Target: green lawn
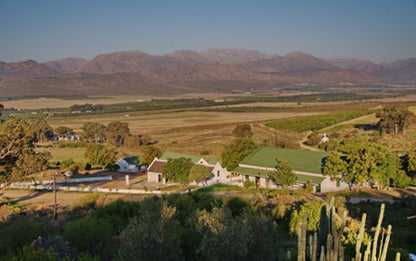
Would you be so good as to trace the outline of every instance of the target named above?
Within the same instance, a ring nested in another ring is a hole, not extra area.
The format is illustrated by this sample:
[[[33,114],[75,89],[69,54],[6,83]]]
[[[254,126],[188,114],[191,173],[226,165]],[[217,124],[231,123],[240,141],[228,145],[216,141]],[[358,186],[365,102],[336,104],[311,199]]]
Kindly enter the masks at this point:
[[[77,162],[86,162],[85,155],[85,148],[67,148],[47,147],[41,147],[36,149],[36,150],[41,151],[48,151],[52,154],[52,158],[49,160],[52,162],[62,161],[65,160],[72,159]]]

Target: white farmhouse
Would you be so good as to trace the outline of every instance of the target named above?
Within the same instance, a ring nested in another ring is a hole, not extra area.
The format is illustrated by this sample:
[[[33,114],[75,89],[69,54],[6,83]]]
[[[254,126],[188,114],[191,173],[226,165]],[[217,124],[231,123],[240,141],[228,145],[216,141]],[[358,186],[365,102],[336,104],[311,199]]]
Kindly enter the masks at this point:
[[[128,157],[119,159],[116,163],[119,167],[118,171],[123,172],[139,172],[140,166],[140,162],[139,157],[135,156],[132,156]]]

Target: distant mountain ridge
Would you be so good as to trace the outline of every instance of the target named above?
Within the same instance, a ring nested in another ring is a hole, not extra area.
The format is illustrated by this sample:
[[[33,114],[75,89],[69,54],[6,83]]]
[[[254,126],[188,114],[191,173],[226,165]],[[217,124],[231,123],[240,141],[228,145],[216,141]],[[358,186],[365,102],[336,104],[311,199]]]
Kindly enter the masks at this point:
[[[199,52],[187,50],[178,50],[172,53],[163,55],[153,55],[139,51],[116,52],[98,55],[89,61],[81,58],[67,58],[41,63],[31,60],[15,63],[0,62],[0,96],[22,95],[73,94],[95,94],[170,93],[244,90],[275,88],[279,88],[293,84],[315,84],[332,85],[377,84],[416,83],[416,58],[401,59],[391,63],[378,64],[357,59],[321,59],[302,52],[292,52],[283,56],[265,54],[255,50],[236,49],[209,49]]]

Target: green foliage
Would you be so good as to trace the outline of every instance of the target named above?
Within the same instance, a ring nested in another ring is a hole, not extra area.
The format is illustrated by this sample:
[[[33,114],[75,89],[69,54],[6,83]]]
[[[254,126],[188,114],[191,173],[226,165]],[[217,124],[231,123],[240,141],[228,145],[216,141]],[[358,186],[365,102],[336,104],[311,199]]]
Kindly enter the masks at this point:
[[[60,126],[54,130],[56,134],[58,134],[60,136],[64,137],[74,133],[73,129],[70,128],[65,126]]]
[[[59,166],[61,172],[70,171],[74,174],[78,173],[81,168],[80,166],[81,164],[76,162],[71,159],[69,159],[61,162]]]
[[[245,138],[249,138],[254,135],[253,134],[251,128],[251,126],[247,124],[240,124],[242,125],[237,125],[233,130],[232,134],[236,137]]]
[[[211,175],[211,171],[206,167],[202,165],[193,165],[190,170],[189,172],[188,179],[189,182],[195,181],[198,183],[203,181],[206,179]]]
[[[163,176],[169,180],[183,184],[187,184],[188,182],[188,177],[191,169],[194,164],[191,160],[192,159],[182,157],[181,158],[173,159],[168,159],[167,163],[163,168],[162,172]]]
[[[228,170],[232,170],[236,168],[241,161],[257,147],[257,146],[254,141],[250,138],[236,138],[229,144],[224,147],[224,151],[221,155],[222,163],[223,167],[227,168]]]
[[[101,144],[88,144],[86,148],[85,156],[92,165],[95,165],[104,167],[108,165],[109,164],[114,164],[116,159],[116,153],[112,150]]]
[[[214,207],[211,211],[203,210],[197,210],[194,223],[196,230],[200,235],[200,241],[197,251],[200,256],[195,259],[210,260],[274,260],[276,253],[274,245],[274,225],[263,216],[255,216],[247,209],[239,215],[233,215],[232,211],[226,207]]]
[[[386,105],[383,110],[377,113],[376,117],[380,119],[378,124],[381,128],[383,132],[398,134],[400,130],[404,135],[407,128],[414,119],[415,116],[413,112],[409,111],[407,107],[403,106],[391,105]]]
[[[365,115],[373,113],[373,110],[362,110],[358,111],[353,111],[337,113],[333,113],[307,116],[282,119],[264,124],[271,128],[282,130],[286,130],[296,132],[312,131],[319,130],[332,125],[349,120]]]
[[[338,153],[332,153],[331,155],[326,158],[323,174],[327,176],[329,176],[334,179],[338,179],[345,175],[347,171],[347,162],[342,159],[340,154]]]
[[[80,105],[76,104],[75,104],[69,107],[70,112],[76,112],[78,111],[83,112],[100,111],[101,111],[106,107],[102,104],[91,104],[88,103]]]
[[[347,174],[344,179],[353,183],[359,185],[364,182],[371,181],[379,181],[382,185],[386,185],[386,181],[389,178],[386,178],[387,168],[389,164],[387,158],[387,148],[382,145],[372,143],[351,141],[346,143],[342,150],[345,154],[348,162],[347,170]]]
[[[308,135],[307,140],[305,142],[306,145],[312,146],[316,146],[320,144],[321,139],[318,135],[318,133],[314,132],[312,134]]]
[[[51,154],[45,153],[37,153],[34,149],[34,143],[36,140],[36,136],[30,124],[27,121],[11,118],[1,123],[0,128],[0,179],[7,180],[21,180],[30,174],[44,169]]]
[[[290,186],[295,184],[297,179],[296,176],[288,162],[284,160],[280,161],[281,160],[276,159],[276,162],[275,171],[269,173],[270,178],[277,184],[286,187],[286,186]]]
[[[295,234],[299,228],[301,223],[302,223],[303,216],[306,211],[307,215],[307,230],[311,232],[317,232],[319,228],[320,219],[320,215],[323,204],[322,202],[316,201],[308,201],[302,205],[301,206],[298,210],[294,210],[291,215],[289,228],[290,226],[290,233]]]
[[[89,252],[95,255],[103,257],[116,254],[112,252],[112,246],[111,238],[114,232],[112,226],[108,221],[92,218],[82,218],[74,221],[70,223],[65,226],[62,234],[65,239],[70,243],[70,245],[76,248],[78,252]]]
[[[38,248],[28,247],[24,251],[20,250],[14,251],[8,251],[4,257],[3,258],[4,260],[13,261],[56,261],[57,259],[56,255],[54,255],[51,251],[47,250],[42,247]],[[67,261],[71,260],[68,258],[63,261],[69,260]]]
[[[131,219],[127,227],[121,231],[120,238],[121,242],[119,252],[119,254],[122,260],[152,260],[156,261],[161,260],[180,260],[182,253],[180,246],[181,242],[179,234],[179,224],[176,220],[176,207],[170,207],[161,199],[147,199],[142,202],[138,217]]]
[[[243,184],[244,188],[254,188],[256,185],[253,181],[247,180],[245,180]]]
[[[21,215],[16,217],[12,220],[6,223],[0,223],[0,257],[9,250],[14,251],[18,249],[21,249],[23,245],[28,245],[35,239],[39,236],[45,237],[52,232],[52,228],[48,222],[49,221],[42,218],[38,218],[27,216]]]
[[[35,134],[35,136],[37,141],[42,142],[46,141],[50,138],[53,137],[53,130],[51,126],[44,120],[42,119],[36,119],[38,120],[33,120],[29,121],[29,123],[31,126]]]
[[[153,161],[155,157],[157,157],[159,158],[162,154],[161,150],[158,148],[154,146],[150,146],[150,145],[148,146],[144,146],[141,151],[142,153],[141,158],[141,162],[144,164],[149,164]]]
[[[107,127],[106,130],[106,135],[107,141],[111,144],[115,146],[119,146],[124,144],[124,139],[125,137],[130,135],[130,131],[128,125],[128,123],[124,122],[116,121],[114,122],[110,122]]]
[[[95,142],[102,142],[106,141],[106,126],[103,124],[96,122],[87,122],[85,123],[84,123],[82,128],[83,132],[81,136],[82,139],[86,141]]]

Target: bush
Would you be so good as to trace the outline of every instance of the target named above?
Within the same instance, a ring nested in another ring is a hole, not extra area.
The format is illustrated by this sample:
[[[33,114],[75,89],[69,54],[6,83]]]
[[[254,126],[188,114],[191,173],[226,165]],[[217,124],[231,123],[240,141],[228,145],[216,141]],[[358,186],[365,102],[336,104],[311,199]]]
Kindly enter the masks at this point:
[[[246,180],[243,184],[244,188],[251,188],[255,187],[256,184],[252,181]]]
[[[101,256],[102,258],[114,256],[116,252],[115,246],[111,241],[112,236],[114,233],[112,226],[108,221],[90,217],[85,219],[81,218],[65,226],[62,234],[65,239],[69,241],[72,246],[79,252],[88,252],[97,255]]]

